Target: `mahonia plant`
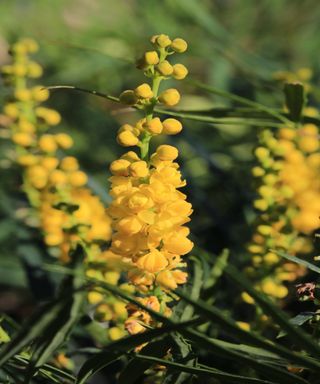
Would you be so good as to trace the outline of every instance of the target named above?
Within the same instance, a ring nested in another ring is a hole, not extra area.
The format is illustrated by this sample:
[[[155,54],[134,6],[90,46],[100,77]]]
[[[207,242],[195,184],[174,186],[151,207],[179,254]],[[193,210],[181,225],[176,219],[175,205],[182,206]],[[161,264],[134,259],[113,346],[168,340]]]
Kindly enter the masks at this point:
[[[260,144],[255,150],[255,154],[258,164],[251,170],[257,181],[258,198],[254,202],[254,206],[260,213],[255,224],[255,231],[248,249],[252,256],[253,265],[247,268],[247,273],[257,282],[256,286],[269,296],[275,299],[284,299],[288,294],[288,289],[285,282],[294,281],[305,273],[305,269],[300,265],[285,261],[272,250],[279,250],[294,255],[302,255],[312,252],[311,234],[319,227],[320,205],[320,187],[319,180],[320,164],[319,141],[319,129],[315,124],[303,124],[296,128],[282,127],[275,133],[267,129],[263,130],[260,135]],[[318,116],[317,110],[309,107],[304,109],[304,115],[312,117]],[[246,293],[242,296],[248,303],[253,303],[251,298]]]
[[[23,188],[32,207],[28,214],[28,219],[37,222],[43,233],[45,244],[49,247],[51,254],[59,258],[62,263],[69,263],[70,251],[80,244],[86,249],[86,275],[114,285],[118,284],[121,274],[121,268],[115,256],[109,252],[101,250],[101,245],[105,244],[111,239],[111,221],[101,200],[86,186],[88,177],[79,167],[77,159],[72,156],[62,156],[58,151],[67,150],[73,146],[73,141],[70,135],[63,133],[48,133],[51,127],[58,125],[61,119],[60,113],[41,104],[49,99],[49,91],[42,86],[30,86],[30,80],[39,78],[42,74],[42,67],[30,58],[30,54],[35,53],[38,49],[38,45],[33,39],[23,39],[13,45],[11,49],[13,60],[12,64],[3,66],[1,70],[6,82],[13,87],[13,97],[4,107],[4,113],[8,120],[8,137],[15,146],[13,160],[23,167]],[[94,290],[88,293],[88,301],[93,307],[93,316],[95,320],[103,322],[108,321],[110,325],[105,336],[113,339],[121,337],[125,333],[123,323],[127,315],[125,303],[112,295],[106,295]]]
[[[150,154],[149,147],[151,139],[159,135],[175,135],[182,131],[182,125],[177,119],[169,118],[162,120],[154,115],[154,109],[159,104],[170,107],[176,105],[181,98],[177,89],[171,88],[159,91],[161,82],[172,77],[178,80],[184,79],[188,72],[183,64],[170,64],[168,59],[172,54],[185,52],[188,44],[181,38],[172,39],[162,34],[151,37],[151,42],[155,50],[147,51],[137,63],[137,68],[143,71],[145,76],[150,79],[150,84],[144,83],[131,90],[127,90],[121,93],[119,101],[143,111],[144,115],[135,125],[125,124],[120,127],[117,136],[118,143],[124,147],[139,147],[140,153],[130,150],[111,163],[110,170],[112,174],[110,195],[114,198],[107,211],[112,219],[113,234],[111,240],[110,252],[121,257],[129,265],[127,276],[129,281],[140,295],[138,299],[145,305],[168,316],[171,311],[167,304],[171,299],[167,292],[186,282],[187,274],[183,269],[186,265],[182,258],[193,249],[193,242],[188,239],[189,229],[184,225],[191,220],[192,206],[186,199],[186,195],[178,190],[187,184],[182,178],[177,161],[178,149],[173,146],[165,144],[158,146],[154,153]],[[155,324],[149,314],[132,305],[128,305],[128,318],[125,323],[126,328],[130,334],[142,332],[146,329],[145,325]]]

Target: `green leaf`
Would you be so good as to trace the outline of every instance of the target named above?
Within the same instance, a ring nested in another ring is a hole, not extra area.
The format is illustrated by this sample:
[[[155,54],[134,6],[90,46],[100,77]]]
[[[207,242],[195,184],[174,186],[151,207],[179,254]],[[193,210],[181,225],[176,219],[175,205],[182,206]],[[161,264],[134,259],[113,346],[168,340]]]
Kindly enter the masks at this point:
[[[251,367],[265,377],[274,380],[279,383],[289,383],[296,384],[301,383],[308,384],[305,380],[289,372],[285,369],[282,369],[263,362],[229,348],[216,341],[197,331],[189,329],[185,329],[180,332],[186,337],[193,341],[198,347],[201,347],[208,351],[215,354],[221,358],[228,359],[232,361],[235,361],[239,364]]]
[[[226,315],[218,308],[209,305],[199,299],[195,301],[190,298],[181,291],[176,289],[175,293],[184,300],[194,306],[198,314],[205,316],[212,323],[220,325],[225,332],[232,335],[241,341],[259,347],[277,354],[282,357],[287,359],[292,362],[309,368],[318,371],[320,370],[320,363],[310,359],[301,354],[294,353],[290,350],[280,345],[273,343],[257,334],[243,330],[237,325],[235,321]]]
[[[87,360],[81,368],[77,378],[77,384],[84,384],[88,378],[102,369],[123,355],[141,344],[149,342],[155,339],[165,337],[169,333],[195,324],[194,320],[183,323],[175,324],[170,324],[166,326],[148,331],[121,339],[112,343],[105,347],[103,351]]]
[[[189,366],[194,366],[196,362],[196,359],[192,351],[192,348],[189,341],[185,340],[178,332],[171,335],[173,344],[171,350],[172,358],[177,362],[183,361],[184,365]],[[190,280],[193,284],[190,286],[185,286],[183,289],[186,295],[190,296],[193,300],[197,300],[200,294],[201,288],[203,284],[203,266],[201,260],[191,255],[190,259],[192,261],[192,274]],[[171,320],[174,321],[187,321],[193,316],[194,312],[193,306],[185,302],[180,301],[174,310]],[[184,372],[178,372],[175,370],[168,369],[165,380],[164,380],[163,384],[181,384],[187,380],[192,376],[188,373]]]
[[[285,101],[287,107],[289,111],[289,115],[292,121],[297,122],[301,121],[302,111],[306,101],[304,90],[304,87],[302,83],[294,82],[296,83],[287,83],[284,85]]]
[[[75,379],[75,377],[71,374],[60,369],[50,364],[44,364],[38,371],[40,375],[44,372],[48,372],[57,377],[71,382],[74,383]],[[13,357],[13,360],[20,364],[24,367],[27,367],[29,363],[29,360],[23,356],[17,355]]]
[[[32,377],[34,370],[44,364],[62,343],[66,338],[72,329],[78,319],[85,297],[85,293],[80,289],[83,285],[84,267],[83,263],[84,257],[84,251],[82,247],[78,246],[71,256],[72,262],[72,267],[74,271],[74,275],[66,277],[62,284],[63,288],[60,293],[60,298],[64,303],[59,312],[55,320],[48,324],[43,335],[37,339],[33,346],[33,352],[29,364],[29,375]],[[66,300],[62,300],[66,297]]]
[[[315,312],[304,312],[297,315],[291,319],[290,320],[291,323],[297,326],[300,326],[304,324],[309,320],[312,319],[315,314]],[[284,331],[280,331],[278,335],[277,334],[277,338],[280,338],[286,335],[287,333]]]
[[[291,323],[287,315],[279,308],[274,305],[267,296],[253,288],[252,283],[237,270],[233,266],[229,265],[225,271],[228,276],[238,285],[248,293],[260,306],[265,313],[271,316],[276,323],[279,324],[282,330],[286,331],[292,340],[294,340],[295,345],[299,345],[303,349],[316,356],[319,356],[320,352],[320,346],[306,333],[302,330]]]
[[[0,351],[0,366],[1,366],[31,342],[35,342],[35,354],[31,364],[33,366],[40,366],[50,355],[67,334],[71,327],[75,318],[75,308],[79,308],[81,301],[79,292],[74,292],[73,289],[80,286],[78,285],[84,281],[76,272],[73,276],[69,276],[63,281],[59,296],[54,300],[39,307],[37,311],[28,319],[13,338],[11,342],[7,343]],[[76,251],[77,257],[73,258],[78,262],[79,268],[82,268],[82,250],[78,249]],[[72,306],[76,303],[76,307]]]
[[[216,284],[218,280],[223,274],[224,270],[228,264],[229,255],[230,253],[228,249],[224,249],[215,261],[214,265],[210,272],[209,278],[206,279],[205,283],[205,287],[206,289],[211,288]]]
[[[10,341],[10,337],[7,332],[3,329],[4,328],[0,326],[0,344],[4,343],[8,343]]]
[[[253,347],[249,345],[243,344],[238,344],[232,343],[214,338],[210,338],[220,345],[233,350],[250,355],[252,357],[258,360],[266,363],[270,363],[274,365],[287,366],[288,362],[287,359],[280,358],[278,355],[261,348]]]
[[[51,322],[55,320],[64,305],[64,301],[54,300],[53,302],[47,303],[38,308],[38,309],[24,324],[16,335],[14,335],[11,342],[6,344],[0,351],[0,367],[13,356],[21,350],[27,345],[38,337],[44,334],[46,328]]]
[[[214,88],[214,87],[195,81],[189,80],[188,82],[192,85],[200,89],[213,94],[224,97],[228,99],[239,103],[253,108],[257,110],[257,111],[261,111],[266,113],[271,116],[272,116],[280,122],[291,125],[291,121],[289,120],[275,109],[268,107],[256,102],[234,94]]]
[[[271,251],[282,257],[288,260],[303,266],[316,273],[320,274],[320,268],[313,264],[305,260],[304,260],[292,255],[290,255],[284,252],[276,250],[273,250]]]
[[[118,384],[132,384],[136,382],[143,374],[147,369],[149,369],[153,362],[143,360],[139,359],[134,356],[129,362],[121,373],[118,379]],[[140,351],[148,356],[159,357],[163,357],[170,348],[170,337],[166,337],[162,339],[148,344]]]
[[[172,327],[177,327],[178,331],[186,338],[192,340],[198,347],[200,346],[219,355],[231,360],[241,362],[268,377],[279,379],[282,384],[284,379],[288,383],[307,383],[304,380],[286,371],[262,362],[229,348],[225,347],[220,343],[216,343],[215,341],[200,333],[183,327],[178,323],[174,323],[169,319],[157,312],[156,312],[140,303],[130,295],[116,287],[95,279],[88,279],[88,281],[95,282],[96,285],[109,291],[136,305],[149,313],[156,319],[166,324],[171,324]],[[194,319],[194,326],[200,323],[199,319]],[[118,356],[111,356],[111,361],[114,361]],[[81,381],[77,384],[83,384],[85,381]],[[103,357],[99,364],[103,364]],[[86,367],[86,371],[91,370]],[[142,336],[143,335],[135,335],[137,336]]]
[[[274,384],[274,382],[236,375],[224,372],[220,370],[211,368],[209,367],[201,366],[192,367],[166,360],[152,357],[151,356],[140,354],[136,354],[137,358],[157,364],[164,365],[174,370],[179,371],[187,372],[192,374],[198,376],[212,377],[220,380],[225,383],[231,383],[238,384],[236,383],[253,384]]]

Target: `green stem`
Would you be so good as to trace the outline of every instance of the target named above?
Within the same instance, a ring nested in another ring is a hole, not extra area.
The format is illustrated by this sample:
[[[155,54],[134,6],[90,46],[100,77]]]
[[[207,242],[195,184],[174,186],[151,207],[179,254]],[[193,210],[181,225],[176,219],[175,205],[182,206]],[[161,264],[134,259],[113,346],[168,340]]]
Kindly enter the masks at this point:
[[[147,121],[151,121],[153,117],[155,107],[157,103],[157,97],[159,90],[160,85],[162,78],[159,76],[153,77],[152,84],[153,98],[151,103],[147,106],[145,108],[146,119]],[[141,141],[140,149],[141,157],[142,160],[148,161],[149,151],[149,147],[150,141],[152,137],[153,136],[146,132]]]

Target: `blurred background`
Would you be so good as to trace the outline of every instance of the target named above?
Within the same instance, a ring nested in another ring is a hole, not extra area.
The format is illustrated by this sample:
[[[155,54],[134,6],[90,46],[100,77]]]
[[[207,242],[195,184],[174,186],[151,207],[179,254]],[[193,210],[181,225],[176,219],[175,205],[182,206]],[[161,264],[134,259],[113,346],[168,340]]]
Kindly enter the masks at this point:
[[[41,45],[35,59],[44,67],[43,85],[72,85],[117,96],[125,89],[132,88],[143,82],[143,74],[135,68],[134,62],[143,52],[151,47],[148,41],[151,35],[165,33],[172,37],[181,37],[188,41],[189,50],[178,58],[189,68],[189,78],[273,106],[282,107],[284,99],[281,86],[273,80],[274,73],[281,70],[292,71],[305,67],[313,69],[315,82],[319,74],[318,60],[320,7],[316,0],[161,0],[57,0],[53,1],[33,0],[0,0],[0,65],[10,62],[8,51],[9,44],[22,37],[32,37]],[[256,215],[251,205],[255,192],[250,172],[253,161],[252,151],[256,143],[257,127],[206,124],[184,120],[184,133],[170,140],[179,147],[182,170],[188,180],[187,193],[195,211],[191,225],[193,234],[198,244],[216,253],[227,247],[233,251],[239,264],[246,258],[245,245],[250,237],[250,226]],[[138,115],[111,102],[91,95],[70,91],[54,91],[47,104],[62,113],[63,121],[59,129],[70,132],[76,142],[71,154],[79,158],[81,166],[90,176],[90,185],[106,204],[111,200],[108,194],[108,164],[124,151],[115,143],[116,131],[122,122],[136,121]],[[11,312],[19,307],[21,317],[35,295],[45,295],[51,284],[38,268],[44,251],[31,229],[21,226],[18,211],[23,197],[19,190],[19,175],[6,168],[5,160],[1,160],[0,211],[3,219],[0,224],[0,284],[6,287],[6,295],[0,295],[0,309]],[[228,100],[205,93],[187,81],[173,83],[183,95],[180,108],[199,109],[231,105]],[[38,289],[29,289],[30,275],[34,276]],[[2,105],[7,92],[1,87],[0,100]],[[15,292],[21,288],[21,295],[10,294],[11,287]],[[315,98],[311,103],[318,104]]]

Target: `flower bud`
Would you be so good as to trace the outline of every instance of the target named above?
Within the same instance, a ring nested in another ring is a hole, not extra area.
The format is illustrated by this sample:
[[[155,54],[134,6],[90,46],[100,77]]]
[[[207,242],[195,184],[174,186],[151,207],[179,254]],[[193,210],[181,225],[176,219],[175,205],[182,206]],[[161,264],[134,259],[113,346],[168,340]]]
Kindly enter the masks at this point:
[[[44,134],[46,135],[41,136],[38,143],[40,149],[45,152],[55,152],[57,149],[57,144],[53,135],[49,134]]]
[[[159,57],[157,52],[155,51],[149,51],[144,54],[144,60],[147,65],[155,65],[159,63]]]
[[[171,40],[168,35],[162,34],[158,35],[156,35],[152,36],[150,40],[153,45],[154,43],[157,47],[161,48],[165,48],[167,47],[171,44]]]
[[[187,68],[182,64],[175,64],[173,67],[173,77],[177,80],[181,80],[185,78],[187,76],[188,72]]]
[[[153,134],[159,134],[162,132],[163,128],[163,126],[160,119],[157,117],[151,120],[144,123],[143,126],[147,131]]]
[[[132,106],[136,104],[138,100],[133,90],[126,90],[121,93],[119,98],[121,103],[127,105]]]
[[[58,169],[56,169],[50,174],[49,179],[50,182],[55,185],[64,184],[67,182],[67,175],[62,171]]]
[[[16,144],[25,147],[31,146],[33,142],[33,138],[29,133],[19,132],[12,135],[12,141]]]
[[[38,63],[34,62],[30,62],[27,66],[27,75],[31,78],[38,78],[42,76],[43,72],[42,68]]]
[[[266,236],[271,235],[272,229],[273,228],[267,225],[260,225],[257,227],[257,231],[262,235]]]
[[[4,106],[4,113],[8,116],[12,118],[17,118],[19,115],[19,110],[17,104],[13,103],[9,103]]]
[[[27,72],[27,68],[24,64],[20,64],[16,63],[16,64],[12,66],[12,71],[15,76],[19,77],[23,77],[25,76]]]
[[[69,181],[72,186],[76,187],[80,187],[86,184],[88,180],[88,178],[86,174],[82,171],[79,170],[72,172],[69,175]]]
[[[182,129],[182,124],[177,120],[173,118],[168,118],[162,122],[163,128],[163,129],[162,133],[170,135],[174,135],[179,133]]]
[[[185,40],[184,40],[180,38],[177,38],[173,40],[171,44],[171,47],[175,52],[182,53],[186,51],[188,46]]]
[[[27,120],[23,120],[21,119],[18,124],[19,128],[19,129],[21,132],[30,133],[34,133],[36,129],[35,128],[34,124],[33,124]]]
[[[140,159],[138,155],[133,151],[130,151],[126,153],[121,156],[121,159],[124,159],[131,163],[132,162],[139,161]]]
[[[55,134],[55,139],[57,143],[61,148],[65,149],[69,149],[73,144],[73,140],[70,135],[64,133],[60,133],[56,135]]]
[[[30,90],[26,89],[19,89],[14,92],[14,94],[16,99],[20,101],[30,101],[32,98],[32,94]]]
[[[42,166],[48,170],[51,171],[57,167],[59,162],[59,161],[56,157],[52,157],[46,156],[41,161]]]
[[[153,97],[153,93],[148,83],[143,83],[134,90],[135,95],[139,98],[148,99]]]
[[[35,165],[38,161],[37,157],[33,155],[29,154],[25,155],[22,155],[18,157],[17,161],[20,165],[24,166],[28,166]]]
[[[174,70],[172,65],[166,60],[164,60],[156,66],[156,68],[159,73],[164,76],[170,76],[173,72]]]
[[[108,329],[108,333],[110,340],[114,341],[117,340],[118,340],[126,336],[126,334],[125,330],[124,330],[119,327],[118,327],[115,326]]]
[[[49,93],[48,89],[44,88],[41,86],[37,86],[33,88],[32,87],[31,93],[32,91],[32,96],[33,100],[38,101],[36,102],[41,102],[46,101],[49,97]]]
[[[67,171],[73,171],[77,170],[79,166],[76,158],[71,156],[67,156],[61,160],[61,162],[60,166],[62,170]]]
[[[123,159],[119,159],[112,162],[110,166],[110,170],[113,175],[120,176],[128,176],[128,169],[131,163],[127,160]]]
[[[156,152],[161,161],[171,161],[175,160],[178,156],[178,152],[177,148],[174,147],[169,145],[162,145],[157,148]]]
[[[180,95],[178,91],[177,90],[173,88],[169,88],[160,94],[159,99],[160,102],[168,106],[173,106],[177,104],[180,100]]]
[[[132,132],[128,130],[122,132],[120,132],[117,137],[117,140],[119,144],[126,147],[129,146],[134,146],[138,144],[139,142],[139,140],[137,136]]]

